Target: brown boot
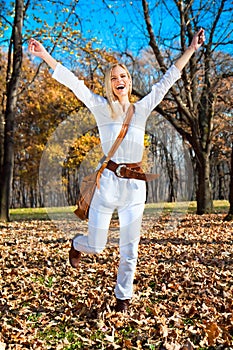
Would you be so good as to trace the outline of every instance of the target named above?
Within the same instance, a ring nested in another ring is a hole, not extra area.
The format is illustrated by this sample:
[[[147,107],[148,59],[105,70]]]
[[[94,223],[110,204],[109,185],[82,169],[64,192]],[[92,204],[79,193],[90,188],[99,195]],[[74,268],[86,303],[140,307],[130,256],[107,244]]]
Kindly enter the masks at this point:
[[[72,240],[71,247],[71,248],[69,252],[69,261],[71,266],[76,269],[78,268],[80,263],[81,257],[81,252],[78,251],[74,249],[73,242]]]
[[[120,300],[122,299],[117,299],[116,308],[115,307],[116,312],[127,312],[129,306],[130,300],[131,299]]]

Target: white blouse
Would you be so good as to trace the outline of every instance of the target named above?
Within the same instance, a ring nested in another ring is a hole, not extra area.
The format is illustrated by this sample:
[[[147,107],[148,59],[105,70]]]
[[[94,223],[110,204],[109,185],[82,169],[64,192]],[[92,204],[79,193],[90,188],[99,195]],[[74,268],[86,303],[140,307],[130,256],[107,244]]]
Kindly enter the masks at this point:
[[[132,119],[127,133],[123,141],[116,152],[112,160],[118,163],[132,163],[141,161],[143,155],[145,126],[147,119],[152,111],[162,100],[173,84],[180,78],[181,74],[174,64],[165,74],[158,83],[153,86],[151,92],[143,98],[135,103],[135,112]],[[114,120],[111,117],[111,112],[108,104],[107,99],[94,93],[85,85],[83,80],[79,80],[72,72],[58,62],[52,76],[59,82],[71,89],[79,100],[81,100],[94,115],[99,130],[101,143],[104,154],[106,155],[114,142],[120,131],[125,115],[125,114]]]

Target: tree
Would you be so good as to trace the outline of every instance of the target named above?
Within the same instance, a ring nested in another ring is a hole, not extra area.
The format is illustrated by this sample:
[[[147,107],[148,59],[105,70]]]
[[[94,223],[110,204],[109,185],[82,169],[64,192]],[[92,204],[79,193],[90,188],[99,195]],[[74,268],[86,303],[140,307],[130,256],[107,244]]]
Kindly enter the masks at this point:
[[[53,79],[47,69],[41,69],[35,81],[30,85],[30,89],[27,89],[27,82],[32,80],[36,67],[29,59],[25,57],[22,67],[21,82],[21,93],[18,98],[18,108],[21,112],[16,114],[16,123],[17,127],[15,131],[14,173],[11,206],[14,207],[18,206],[29,207],[43,206],[43,198],[39,190],[39,167],[41,157],[48,139],[60,123],[69,116],[71,112],[75,113],[80,107],[80,105],[68,89],[62,90],[57,82]]]
[[[212,144],[212,139],[214,134],[213,123],[217,111],[218,101],[218,87],[223,77],[223,71],[218,69],[222,63],[220,59],[214,55],[214,50],[222,44],[226,45],[232,43],[230,36],[233,28],[223,33],[223,28],[220,29],[221,21],[226,20],[226,11],[233,12],[227,0],[216,1],[211,9],[212,1],[208,1],[202,8],[195,9],[194,2],[186,2],[174,0],[176,7],[180,26],[180,39],[182,52],[185,50],[188,44],[186,38],[190,41],[197,29],[202,15],[209,11],[208,29],[207,34],[208,38],[203,50],[193,56],[182,74],[182,82],[178,86],[171,89],[172,100],[169,109],[161,104],[155,109],[162,115],[163,115],[190,144],[195,154],[198,180],[196,197],[197,203],[197,213],[201,214],[212,211],[212,198],[210,178],[210,155]],[[142,0],[143,12],[149,38],[149,42],[161,70],[164,74],[167,68],[167,61],[164,54],[160,48],[154,32],[152,26],[149,7],[146,0]],[[228,70],[230,66],[232,72],[232,59],[230,55],[224,55],[228,60],[225,66]],[[217,33],[221,41],[215,42]]]
[[[230,180],[230,184],[229,201],[230,205],[228,213],[224,219],[226,221],[231,221],[233,218],[233,143],[232,143],[231,160],[231,165]]]
[[[11,36],[8,57],[6,87],[6,100],[4,138],[4,151],[2,159],[1,169],[0,192],[0,219],[3,221],[9,221],[9,208],[10,192],[13,172],[14,150],[14,123],[17,105],[17,97],[22,61],[22,33],[24,13],[24,0],[16,0],[15,5],[15,12],[14,23]]]
[[[3,94],[0,117],[1,126],[0,131],[1,135],[3,138],[0,144],[0,217],[0,221],[9,221],[10,194],[11,194],[12,181],[14,158],[14,129],[15,117],[17,113],[17,104],[19,93],[20,79],[23,55],[23,45],[22,38],[23,28],[23,23],[30,5],[37,7],[37,8],[43,6],[31,0],[24,1],[22,0],[15,0],[15,6],[12,11],[11,5],[6,9],[1,2],[0,6],[2,11],[0,15],[1,22],[1,31],[5,31],[9,26],[11,29],[11,35],[8,44],[8,58],[6,72],[6,90]],[[73,11],[77,2],[76,0],[71,5],[71,10],[64,6],[64,12],[68,13],[66,19],[61,23],[55,22],[53,27],[55,36],[51,50],[60,42],[63,35],[66,35],[67,23],[71,16],[75,14]],[[35,16],[32,18],[40,24],[40,29],[38,29],[37,35],[41,34],[44,30],[43,25],[47,26],[47,30],[51,29],[45,21],[41,24],[42,21],[39,17]],[[33,31],[24,29],[30,37]],[[10,21],[11,15],[14,19],[12,24]],[[5,46],[8,40],[3,40]],[[57,20],[57,15],[55,11],[55,17]],[[5,28],[3,25],[5,23]]]

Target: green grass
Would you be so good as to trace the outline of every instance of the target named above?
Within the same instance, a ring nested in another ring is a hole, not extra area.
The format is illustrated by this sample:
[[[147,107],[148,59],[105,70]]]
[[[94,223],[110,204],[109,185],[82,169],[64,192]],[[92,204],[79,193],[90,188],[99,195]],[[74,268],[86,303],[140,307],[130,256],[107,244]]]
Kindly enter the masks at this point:
[[[74,218],[73,212],[75,208],[73,205],[69,207],[56,207],[45,209],[47,208],[25,208],[11,209],[10,211],[11,221],[36,220],[49,220],[50,218],[55,219],[65,218],[70,219]],[[174,212],[182,214],[188,213],[191,214],[196,214],[196,202],[174,202],[170,203],[166,202],[160,203],[156,203],[146,204],[145,211],[145,215],[151,215],[155,213],[161,215],[165,215]],[[228,213],[229,206],[229,202],[225,200],[218,200],[214,202],[214,213],[224,214]]]
[[[182,214],[188,213],[189,214],[195,214],[197,208],[196,201],[188,202],[170,202],[172,203],[166,202],[156,203],[146,204],[145,213],[149,215],[154,213],[165,214],[163,215],[168,214],[174,212]],[[214,206],[213,213],[220,213],[218,214],[226,213],[227,215],[229,208],[229,202],[225,200],[216,200],[213,202]]]
[[[12,221],[34,220],[48,220],[52,217],[54,219],[58,219],[64,216],[67,216],[68,218],[72,218],[74,214],[73,213],[75,207],[71,206],[69,207],[64,207],[42,208],[23,208],[11,209],[10,212],[10,216]]]

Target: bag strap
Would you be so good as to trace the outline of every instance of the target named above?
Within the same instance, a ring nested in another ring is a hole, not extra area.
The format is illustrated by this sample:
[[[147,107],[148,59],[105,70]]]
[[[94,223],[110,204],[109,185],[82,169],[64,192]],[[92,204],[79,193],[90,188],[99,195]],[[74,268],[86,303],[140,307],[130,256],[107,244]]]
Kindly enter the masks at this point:
[[[100,188],[100,179],[101,175],[106,167],[107,167],[108,162],[113,156],[122,142],[128,130],[134,111],[134,106],[132,103],[128,108],[126,116],[122,125],[122,127],[116,139],[103,162],[98,172],[96,180],[97,184],[97,187]]]

